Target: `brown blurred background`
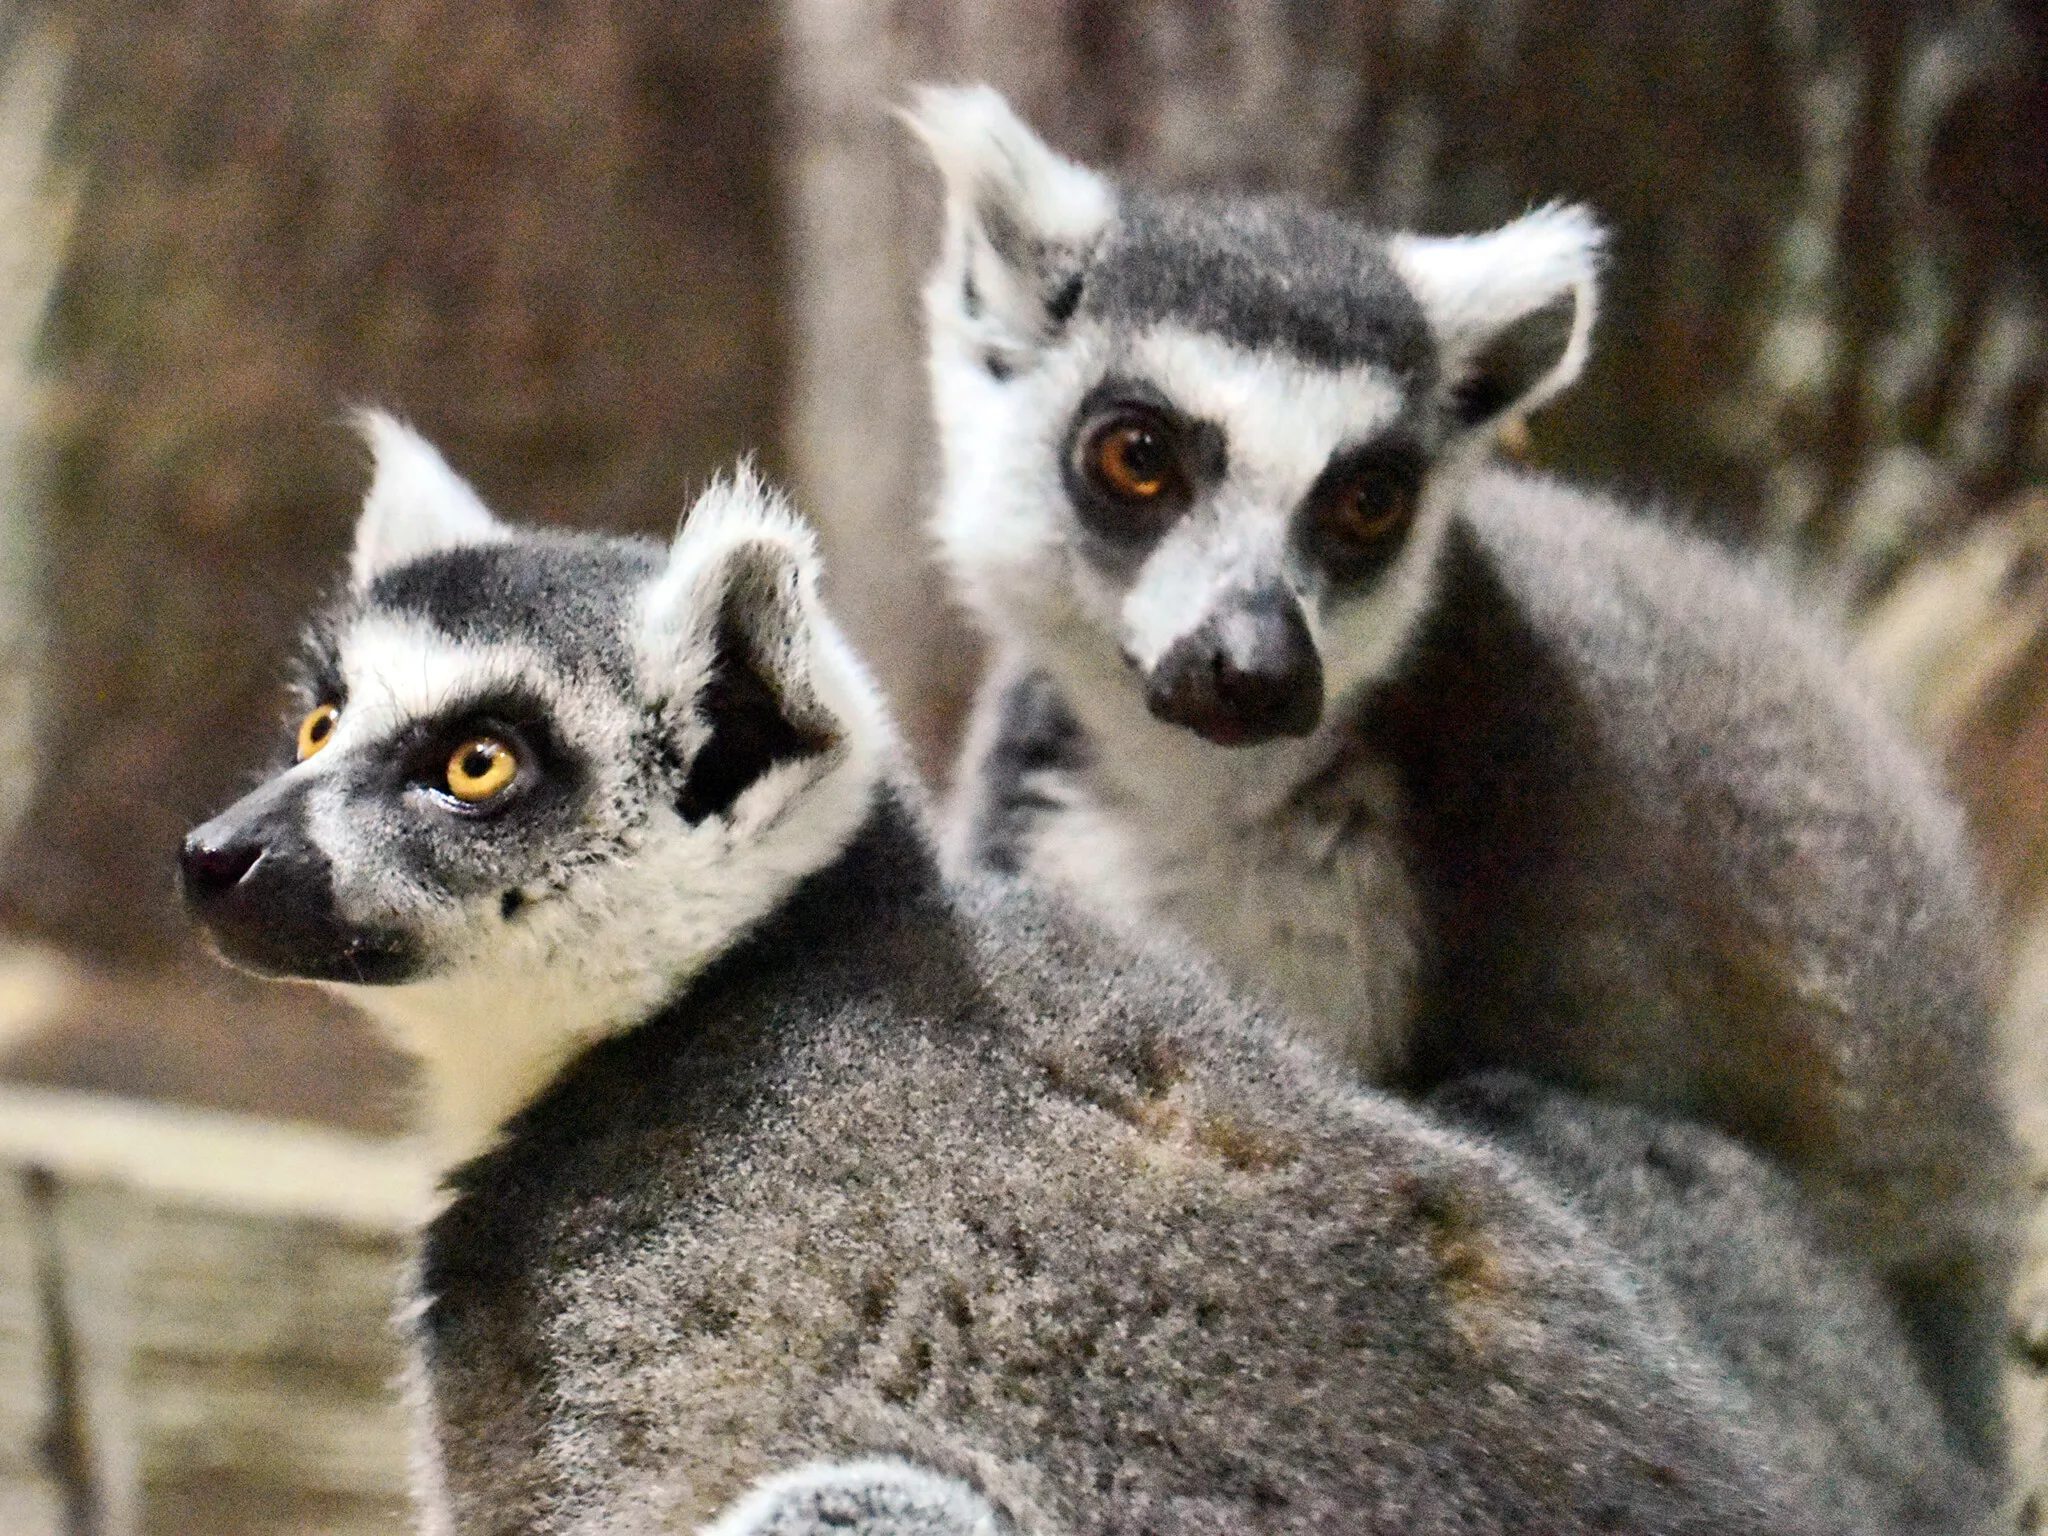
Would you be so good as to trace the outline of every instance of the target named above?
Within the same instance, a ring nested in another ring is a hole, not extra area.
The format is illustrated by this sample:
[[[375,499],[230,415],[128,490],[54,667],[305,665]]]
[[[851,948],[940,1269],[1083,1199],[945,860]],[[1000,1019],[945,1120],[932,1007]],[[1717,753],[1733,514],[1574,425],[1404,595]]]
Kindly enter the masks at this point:
[[[1285,190],[1431,232],[1490,226],[1554,196],[1588,200],[1614,228],[1607,303],[1587,381],[1534,422],[1528,455],[1762,550],[1853,627],[1879,682],[1945,761],[1977,829],[2014,953],[2013,1085],[2030,1134],[2048,1117],[2048,389],[2048,15],[2036,1],[1649,0],[786,0],[781,6],[449,0],[0,1],[0,1078],[388,1136],[404,1125],[403,1072],[352,1017],[301,992],[237,982],[199,957],[171,899],[171,854],[184,827],[228,798],[276,737],[280,663],[298,622],[338,571],[365,466],[336,417],[357,401],[402,411],[513,519],[665,532],[706,477],[744,451],[793,485],[826,534],[835,603],[890,687],[927,768],[943,771],[976,656],[921,553],[929,465],[914,293],[933,246],[934,187],[885,109],[912,80],[990,78],[1069,153],[1168,186]],[[90,1392],[64,1387],[31,1413],[32,1463],[57,1470],[64,1530],[390,1529],[390,1489],[315,1510],[275,1458],[226,1501],[155,1465],[141,1430],[93,1430]],[[50,1184],[27,1181],[24,1275],[48,1277],[68,1219]],[[2048,1363],[2048,1304],[2023,1293],[2015,1349]]]

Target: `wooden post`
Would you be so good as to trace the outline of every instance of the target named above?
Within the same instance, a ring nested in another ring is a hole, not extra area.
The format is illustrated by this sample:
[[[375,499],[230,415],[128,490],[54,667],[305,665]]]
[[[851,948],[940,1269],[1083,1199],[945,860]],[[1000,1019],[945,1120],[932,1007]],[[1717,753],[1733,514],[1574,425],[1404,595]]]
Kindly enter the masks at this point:
[[[131,1536],[144,1531],[205,1532],[210,1536],[393,1536],[407,1528],[408,1431],[393,1388],[401,1360],[391,1318],[407,1236],[431,1206],[428,1172],[404,1144],[236,1117],[38,1090],[0,1088],[0,1530],[11,1536]]]

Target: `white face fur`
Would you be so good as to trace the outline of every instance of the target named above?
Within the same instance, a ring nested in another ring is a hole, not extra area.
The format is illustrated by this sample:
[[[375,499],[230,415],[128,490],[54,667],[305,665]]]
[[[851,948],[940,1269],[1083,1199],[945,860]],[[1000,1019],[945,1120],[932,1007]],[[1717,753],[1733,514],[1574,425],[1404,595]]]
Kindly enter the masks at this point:
[[[313,749],[187,841],[187,897],[228,958],[267,974],[314,980],[363,1007],[424,1064],[431,1136],[444,1160],[475,1152],[585,1044],[642,1020],[846,843],[866,813],[892,739],[873,687],[818,605],[815,542],[779,501],[746,474],[705,494],[668,551],[628,541],[519,533],[497,522],[425,442],[386,417],[364,419],[378,467],[358,530],[349,593],[317,637],[305,701]],[[506,772],[494,750],[513,760],[507,784],[476,801],[462,799]]]
[[[1328,217],[1266,205],[1177,202],[1125,193],[1047,148],[986,88],[924,92],[909,114],[947,182],[946,247],[926,293],[944,480],[933,527],[960,591],[995,635],[1058,675],[1085,724],[1156,717],[1146,742],[1213,754],[1210,744],[1288,747],[1348,694],[1393,669],[1428,603],[1430,573],[1464,475],[1504,416],[1529,410],[1570,383],[1582,365],[1592,322],[1599,232],[1580,209],[1546,208],[1490,235],[1459,239],[1375,235]],[[1158,509],[1101,485],[1100,433],[1121,434],[1173,468]],[[1219,701],[1199,678],[1194,697],[1176,679],[1240,667],[1269,673]]]

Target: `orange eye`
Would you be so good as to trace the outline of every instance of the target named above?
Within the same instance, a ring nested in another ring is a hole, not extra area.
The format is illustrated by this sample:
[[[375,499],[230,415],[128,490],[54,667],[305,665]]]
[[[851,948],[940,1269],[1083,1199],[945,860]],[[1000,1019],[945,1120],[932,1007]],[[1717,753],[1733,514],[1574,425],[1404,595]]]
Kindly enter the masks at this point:
[[[296,745],[297,760],[302,763],[320,752],[331,740],[339,718],[339,708],[331,703],[323,703],[312,710],[303,718],[298,729]]]
[[[1411,489],[1401,480],[1385,474],[1368,474],[1341,488],[1327,503],[1325,525],[1340,538],[1358,544],[1376,543],[1401,529],[1413,515],[1414,499]]]
[[[1143,502],[1157,498],[1168,489],[1177,471],[1171,448],[1163,429],[1151,422],[1127,418],[1111,423],[1094,441],[1090,461],[1099,485],[1108,493],[1124,501]]]
[[[447,764],[446,779],[449,792],[464,803],[478,803],[500,794],[513,782],[518,770],[517,757],[508,744],[496,737],[478,736],[466,741],[454,751]]]

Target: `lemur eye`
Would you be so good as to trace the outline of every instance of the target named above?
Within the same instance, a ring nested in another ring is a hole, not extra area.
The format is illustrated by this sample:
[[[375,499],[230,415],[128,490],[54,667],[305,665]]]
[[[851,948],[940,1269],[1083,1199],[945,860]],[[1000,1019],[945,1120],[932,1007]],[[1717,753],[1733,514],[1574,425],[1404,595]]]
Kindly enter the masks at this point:
[[[1419,447],[1396,437],[1342,454],[1330,465],[1306,498],[1300,533],[1308,553],[1336,582],[1349,583],[1370,579],[1400,552],[1418,507],[1425,462]]]
[[[1140,415],[1112,419],[1093,434],[1086,454],[1098,487],[1116,498],[1133,502],[1149,502],[1168,492],[1176,474],[1175,459],[1164,424]]]
[[[1371,471],[1334,489],[1322,517],[1328,532],[1358,544],[1375,544],[1404,528],[1414,512],[1414,489],[1405,479],[1385,471]]]
[[[497,737],[477,736],[464,741],[450,756],[445,770],[448,791],[464,803],[478,803],[500,794],[512,783],[518,771],[518,757],[507,743]]]
[[[1211,423],[1183,418],[1138,381],[1109,379],[1090,392],[1077,411],[1072,435],[1063,451],[1063,484],[1081,521],[1096,535],[1123,545],[1150,541],[1163,533],[1193,502],[1196,489],[1221,479],[1224,468],[1220,433]]]
[[[298,729],[296,745],[297,761],[304,762],[320,752],[330,741],[339,719],[339,708],[331,703],[322,703],[309,712],[302,720]]]

